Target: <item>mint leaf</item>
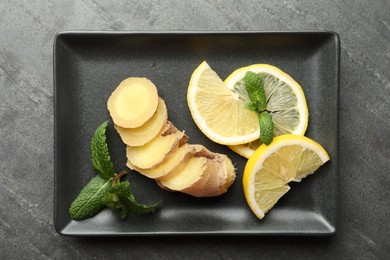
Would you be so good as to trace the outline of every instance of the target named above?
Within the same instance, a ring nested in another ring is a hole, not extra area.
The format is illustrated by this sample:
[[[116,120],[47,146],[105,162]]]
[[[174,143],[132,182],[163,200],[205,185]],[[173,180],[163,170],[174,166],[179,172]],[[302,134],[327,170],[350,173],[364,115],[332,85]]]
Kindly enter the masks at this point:
[[[137,214],[145,214],[152,213],[160,206],[160,202],[150,205],[145,205],[137,203],[133,194],[131,190],[130,183],[127,181],[122,181],[112,186],[105,195],[103,199],[103,203],[108,207],[114,210],[118,214],[121,219],[127,218],[128,213]]]
[[[128,213],[125,207],[124,206],[122,201],[118,195],[114,193],[107,191],[102,201],[103,204],[114,211],[121,219],[125,219],[126,218]]]
[[[256,113],[257,111],[260,128],[260,141],[267,145],[268,145],[272,142],[273,138],[274,125],[272,120],[272,116],[266,111],[267,103],[265,92],[264,85],[262,77],[258,74],[251,71],[247,71],[243,79],[248,95],[251,101],[250,103],[245,104],[245,108]]]
[[[96,129],[96,130],[92,139],[90,148],[92,165],[93,168],[102,178],[107,180],[114,177],[115,173],[114,167],[109,154],[108,147],[106,141],[106,128],[108,124],[107,120]]]
[[[272,120],[272,116],[266,111],[264,111],[259,115],[260,133],[260,138],[261,142],[267,145],[268,145],[272,142],[273,138],[274,125]]]
[[[259,113],[266,110],[266,106],[267,104],[265,92],[263,84],[263,80],[261,76],[251,71],[247,71],[243,79],[248,95],[251,101],[255,106],[255,110]],[[251,107],[253,106],[252,104]]]
[[[137,214],[145,214],[154,213],[157,208],[160,207],[161,203],[162,202],[158,202],[154,204],[150,205],[145,205],[137,203],[134,196],[132,195],[126,199],[127,204],[127,208],[130,213]]]
[[[69,211],[70,217],[75,220],[80,220],[85,219],[91,217],[95,215],[102,210],[105,206],[102,201],[103,198],[106,191],[110,188],[112,179],[106,180],[98,175],[90,180],[90,182],[82,189],[80,193],[70,206]]]
[[[250,102],[245,104],[245,108],[253,112],[257,112],[258,105],[256,103]]]
[[[117,195],[121,197],[127,197],[131,195],[132,195],[131,186],[130,188],[130,184],[127,180],[118,183],[112,186],[110,190],[109,191],[116,194]]]

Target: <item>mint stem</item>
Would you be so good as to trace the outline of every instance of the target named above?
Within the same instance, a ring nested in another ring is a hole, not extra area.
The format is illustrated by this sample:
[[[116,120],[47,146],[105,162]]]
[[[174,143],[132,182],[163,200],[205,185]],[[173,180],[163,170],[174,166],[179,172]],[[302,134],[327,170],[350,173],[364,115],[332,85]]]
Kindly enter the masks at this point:
[[[122,171],[114,177],[113,181],[113,185],[118,182],[119,182],[121,177],[127,174],[127,172],[128,171],[124,170]]]

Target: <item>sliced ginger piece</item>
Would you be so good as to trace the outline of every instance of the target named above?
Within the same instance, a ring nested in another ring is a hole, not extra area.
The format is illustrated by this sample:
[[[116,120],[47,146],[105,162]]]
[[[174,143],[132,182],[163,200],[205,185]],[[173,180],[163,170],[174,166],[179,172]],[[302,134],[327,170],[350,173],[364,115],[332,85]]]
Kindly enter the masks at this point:
[[[207,170],[211,172],[208,182],[206,184],[204,195],[211,196],[217,196],[225,193],[234,181],[236,176],[235,173],[235,169],[231,161],[226,155],[217,153],[213,153],[205,148],[203,148],[200,154],[207,157],[209,166]]]
[[[193,186],[201,186],[202,184],[196,182],[205,182],[205,178],[203,178],[207,167],[207,159],[204,157],[192,157],[184,166],[173,170],[169,176],[162,178],[156,182],[163,188],[173,191],[179,191],[184,192],[185,189],[188,189]]]
[[[202,186],[196,186],[190,187],[185,191],[197,194],[201,194],[201,196],[197,195],[200,197],[210,197],[217,196],[221,194],[220,189],[221,184],[220,175],[223,173],[219,171],[220,158],[217,153],[212,155],[214,156],[207,158],[207,166],[204,177],[205,181],[203,183],[202,181]]]
[[[190,187],[182,191],[188,194],[199,197],[211,197],[218,196],[226,192],[229,187],[231,186],[234,181],[235,177],[235,170],[233,165],[230,159],[225,155],[211,152],[202,146],[201,151],[194,156],[204,156],[207,160],[207,167],[203,177],[204,181],[203,182],[199,181],[197,184]]]
[[[164,127],[162,133],[158,135],[149,142],[141,146],[127,146],[126,152],[127,158],[131,165],[141,169],[150,169],[155,168],[166,161],[170,158],[173,151],[178,148],[180,143],[184,142],[188,139],[183,132],[179,131],[168,121]]]
[[[235,179],[235,170],[233,165],[230,159],[225,155],[216,153],[214,158],[208,160],[209,168],[208,166],[208,171],[210,171],[210,175],[209,179],[204,188],[203,194],[205,197],[218,196],[226,192],[230,186],[231,186]]]
[[[188,161],[197,151],[195,147],[189,144],[184,144],[174,151],[173,152],[169,160],[168,160],[163,163],[159,164],[156,168],[148,169],[142,169],[132,165],[130,161],[127,162],[127,165],[129,168],[137,171],[143,175],[149,178],[155,179],[159,179],[169,174],[178,167],[181,167],[188,162]]]
[[[226,157],[224,159],[224,170],[226,171],[226,175],[223,176],[225,176],[221,181],[221,186],[220,188],[222,193],[224,193],[228,190],[235,180],[236,177],[235,168],[230,158],[225,155],[222,156]]]
[[[135,128],[125,128],[115,125],[115,127],[120,136],[122,140],[126,145],[133,146],[138,146],[143,145],[151,140],[155,137],[160,133],[168,118],[168,114],[166,106],[164,101],[160,97],[156,111],[151,118],[139,127]]]
[[[179,167],[177,168],[167,175],[158,180],[157,182],[163,189],[182,192],[197,197],[209,197],[218,196],[226,192],[227,190],[232,184],[235,178],[235,169],[230,159],[225,155],[211,152],[201,145],[192,145],[197,147],[198,151],[188,162],[184,167]]]
[[[149,80],[145,78],[130,77],[121,82],[108,99],[107,106],[114,123],[119,126],[125,128],[133,128],[141,126],[148,120],[149,120],[156,111],[158,104],[158,95],[156,86]]]
[[[210,162],[210,160],[204,157],[198,157],[206,160],[206,166],[201,178],[196,182],[181,190],[179,191],[193,196],[200,197],[209,197],[216,196],[216,191],[219,189],[214,189],[216,185],[218,187],[219,183],[218,175],[213,171],[213,166]],[[217,184],[215,185],[210,185],[209,182],[213,183],[217,180]],[[212,189],[209,188],[211,187]]]
[[[194,194],[199,197],[211,197],[216,196],[221,194],[220,191],[220,182],[219,173],[217,170],[217,166],[218,168],[216,161],[209,159],[207,159],[207,167],[204,173],[204,179],[202,182],[198,182],[199,185],[194,185],[184,190],[186,193],[190,194]]]

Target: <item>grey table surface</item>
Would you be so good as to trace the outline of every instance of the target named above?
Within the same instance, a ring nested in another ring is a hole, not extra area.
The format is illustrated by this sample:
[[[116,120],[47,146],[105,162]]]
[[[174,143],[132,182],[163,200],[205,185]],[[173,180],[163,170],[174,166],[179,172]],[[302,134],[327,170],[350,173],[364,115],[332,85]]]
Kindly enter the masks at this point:
[[[0,204],[0,259],[101,259],[140,258],[199,259],[283,258],[313,259],[386,259],[390,252],[390,244],[388,240],[390,208],[390,40],[390,4],[389,0],[371,1],[227,1],[221,0],[119,1],[88,0],[78,1],[21,1],[3,0],[0,4]],[[53,39],[58,30],[151,30],[155,31],[190,30],[244,31],[253,30],[330,30],[339,33],[341,41],[340,141],[340,163],[339,176],[340,186],[337,234],[330,238],[302,237],[209,237],[73,238],[57,235],[53,225],[53,125]]]

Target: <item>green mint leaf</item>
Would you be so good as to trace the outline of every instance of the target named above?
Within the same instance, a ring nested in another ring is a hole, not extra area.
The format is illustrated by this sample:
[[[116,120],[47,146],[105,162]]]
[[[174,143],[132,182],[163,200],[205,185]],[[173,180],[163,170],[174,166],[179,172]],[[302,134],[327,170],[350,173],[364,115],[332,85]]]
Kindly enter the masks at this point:
[[[272,116],[266,111],[264,111],[259,115],[260,133],[260,139],[264,144],[268,145],[272,142],[273,138],[274,125],[272,120]]]
[[[122,197],[127,197],[131,195],[132,195],[131,186],[130,188],[130,183],[126,180],[121,182],[120,182],[116,184],[111,187],[110,192],[114,193],[119,196]]]
[[[145,205],[137,203],[133,194],[131,190],[130,184],[127,180],[122,182],[121,182],[116,185],[112,187],[112,191],[117,195],[118,195],[124,206],[129,213],[138,214],[147,214],[152,213],[159,207],[161,203],[160,202],[150,205]]]
[[[263,79],[259,74],[249,71],[245,75],[243,79],[247,92],[251,102],[246,104],[245,108],[258,113],[258,117],[260,128],[260,141],[268,146],[272,142],[273,138],[274,125],[272,120],[272,116],[266,111],[267,103],[264,87]]]
[[[152,205],[144,205],[137,203],[133,194],[131,190],[130,184],[127,180],[116,184],[111,187],[108,191],[104,197],[103,202],[107,207],[112,209],[118,214],[121,219],[127,218],[128,213],[137,214],[145,214],[152,213],[160,206],[160,202]]]
[[[134,196],[131,196],[127,198],[127,205],[129,212],[133,213],[134,214],[146,214],[153,213],[157,210],[156,209],[160,207],[161,203],[161,201],[154,204],[148,205],[139,204],[138,201],[137,203]]]
[[[105,206],[103,203],[103,198],[106,191],[110,188],[111,184],[111,179],[107,180],[104,179],[98,175],[96,177],[92,178],[88,184],[82,189],[80,193],[70,206],[69,211],[70,217],[75,220],[80,220],[85,219],[91,217],[95,215],[102,210]]]
[[[92,139],[90,148],[91,152],[91,159],[93,168],[102,178],[107,180],[114,177],[115,173],[114,167],[109,154],[108,147],[106,141],[106,128],[109,121],[105,121],[104,123],[97,128]]]
[[[257,112],[258,105],[256,103],[250,102],[245,104],[245,108],[253,112]]]
[[[109,191],[104,195],[103,202],[103,204],[114,211],[121,219],[125,219],[128,213],[120,197],[116,194]]]
[[[262,77],[256,73],[255,73],[251,71],[247,71],[243,79],[248,95],[251,101],[251,103],[253,103],[257,105],[256,111],[259,113],[266,110],[266,106],[267,104],[263,81]]]

